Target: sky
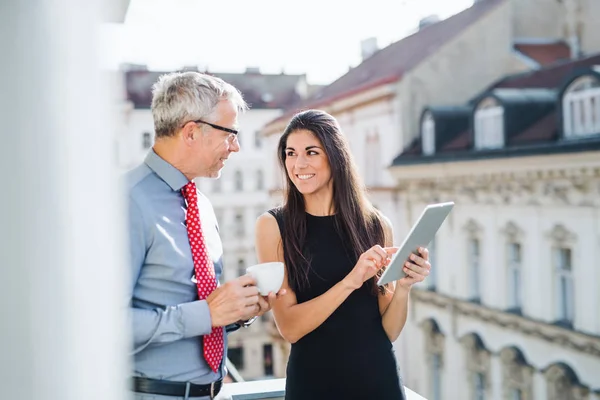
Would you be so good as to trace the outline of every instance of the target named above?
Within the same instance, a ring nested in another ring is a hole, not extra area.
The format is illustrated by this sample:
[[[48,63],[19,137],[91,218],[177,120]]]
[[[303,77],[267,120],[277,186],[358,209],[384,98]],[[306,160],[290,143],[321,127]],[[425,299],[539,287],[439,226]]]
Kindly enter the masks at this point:
[[[307,74],[308,83],[326,85],[360,63],[360,41],[375,36],[381,48],[415,31],[421,18],[434,14],[443,19],[472,5],[473,0],[356,0],[352,1],[330,0],[303,0],[296,2],[277,0],[131,0],[125,23],[107,25],[101,33],[101,57],[105,68],[117,68],[120,63],[144,64],[151,70],[167,71],[195,65],[213,72],[243,72],[248,67],[259,67],[262,73]]]

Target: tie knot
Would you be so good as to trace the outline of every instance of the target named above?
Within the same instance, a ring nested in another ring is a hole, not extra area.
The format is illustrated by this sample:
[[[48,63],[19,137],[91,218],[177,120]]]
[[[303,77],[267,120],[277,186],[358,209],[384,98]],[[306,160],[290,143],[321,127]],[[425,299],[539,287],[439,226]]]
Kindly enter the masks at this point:
[[[195,182],[191,181],[189,183],[184,186],[182,191],[183,193],[184,198],[189,202],[191,201],[195,201],[197,194]]]

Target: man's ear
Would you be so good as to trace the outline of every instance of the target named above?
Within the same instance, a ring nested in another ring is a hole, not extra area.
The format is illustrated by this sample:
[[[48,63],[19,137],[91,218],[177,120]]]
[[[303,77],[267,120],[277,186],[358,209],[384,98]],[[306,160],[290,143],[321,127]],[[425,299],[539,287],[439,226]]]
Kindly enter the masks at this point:
[[[181,136],[185,143],[190,143],[195,140],[195,139],[197,135],[196,129],[196,125],[194,122],[190,121],[182,127],[181,132]]]

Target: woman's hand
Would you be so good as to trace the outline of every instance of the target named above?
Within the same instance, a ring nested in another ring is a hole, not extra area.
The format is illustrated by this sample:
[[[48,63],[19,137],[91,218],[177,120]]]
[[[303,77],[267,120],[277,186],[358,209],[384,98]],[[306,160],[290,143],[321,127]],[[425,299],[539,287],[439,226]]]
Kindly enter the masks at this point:
[[[429,254],[428,249],[421,247],[418,250],[419,256],[412,253],[403,268],[406,275],[405,277],[397,281],[397,284],[401,287],[407,290],[411,288],[413,284],[423,281],[430,273],[431,265],[429,262]]]
[[[361,255],[352,271],[344,278],[344,282],[352,289],[357,289],[361,287],[365,281],[375,276],[375,275],[383,266],[387,266],[391,259],[391,255],[398,251],[398,247],[388,247],[384,248],[379,245],[375,245]]]

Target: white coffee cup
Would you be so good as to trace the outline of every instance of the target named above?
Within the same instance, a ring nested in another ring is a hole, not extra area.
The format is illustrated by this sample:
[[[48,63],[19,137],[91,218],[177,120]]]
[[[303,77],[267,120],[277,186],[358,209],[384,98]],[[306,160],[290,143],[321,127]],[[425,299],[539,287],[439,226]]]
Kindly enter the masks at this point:
[[[254,265],[246,269],[246,272],[256,280],[259,293],[264,296],[268,295],[270,292],[277,293],[280,289],[283,283],[284,273],[284,264],[281,262],[268,262]]]

